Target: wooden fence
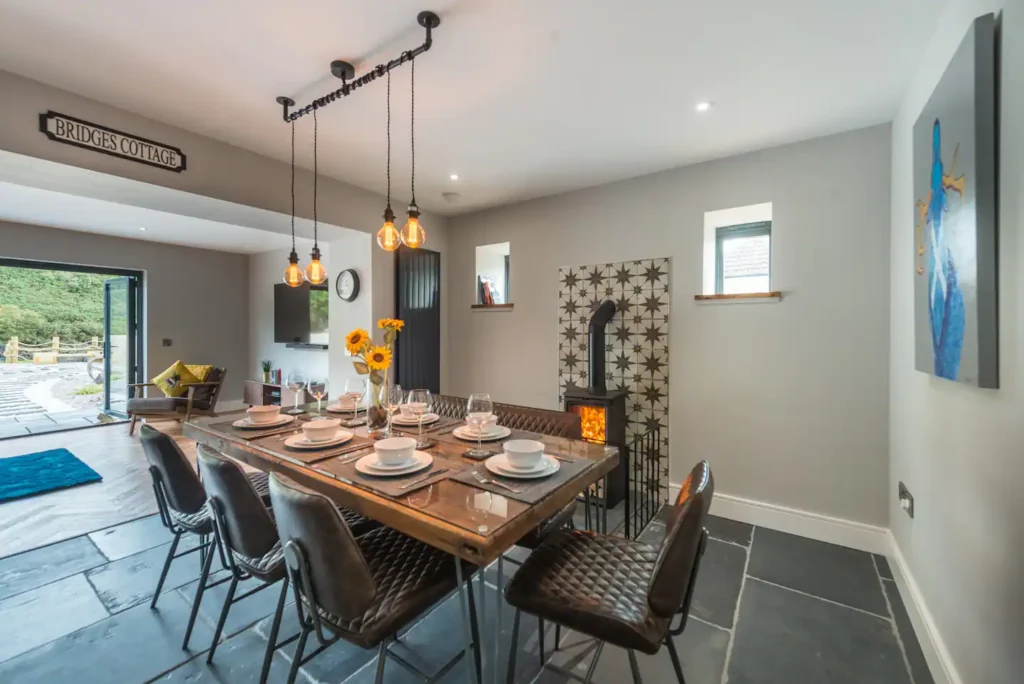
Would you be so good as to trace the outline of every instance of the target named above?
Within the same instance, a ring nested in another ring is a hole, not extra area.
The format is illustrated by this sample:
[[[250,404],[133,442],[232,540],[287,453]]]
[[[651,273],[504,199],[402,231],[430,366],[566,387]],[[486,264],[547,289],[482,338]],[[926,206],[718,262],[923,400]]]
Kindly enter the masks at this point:
[[[88,361],[102,356],[103,349],[98,337],[93,337],[89,342],[81,343],[75,343],[61,342],[59,336],[54,336],[50,344],[44,345],[35,345],[19,342],[18,337],[12,337],[7,343],[5,351],[6,363],[30,362],[36,364],[57,364],[61,358],[81,358]]]

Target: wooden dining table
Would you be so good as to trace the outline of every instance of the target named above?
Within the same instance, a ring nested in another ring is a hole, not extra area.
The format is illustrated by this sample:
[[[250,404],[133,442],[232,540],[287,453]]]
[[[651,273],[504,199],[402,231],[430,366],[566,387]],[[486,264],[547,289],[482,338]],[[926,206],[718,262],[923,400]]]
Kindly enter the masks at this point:
[[[196,417],[184,424],[185,436],[261,471],[280,473],[346,507],[400,531],[420,541],[483,568],[497,560],[499,589],[502,585],[502,556],[535,528],[604,479],[619,461],[619,449],[606,445],[515,430],[509,438],[528,438],[544,442],[546,452],[570,467],[573,474],[531,504],[499,492],[452,478],[470,467],[482,472],[481,463],[463,454],[476,443],[463,441],[452,434],[453,421],[443,420],[435,426],[423,426],[423,433],[434,445],[424,450],[433,457],[433,471],[447,467],[449,471],[427,486],[393,496],[382,493],[371,481],[339,476],[340,463],[350,463],[357,456],[374,452],[365,427],[345,428],[354,433],[356,440],[368,439],[363,448],[318,460],[285,446],[285,439],[301,430],[301,424],[312,416],[308,413],[274,434],[258,433],[234,427],[230,423],[247,415],[242,410],[211,417]],[[466,639],[469,644],[467,601],[464,588],[459,591]],[[502,598],[498,597],[496,631],[500,634]],[[499,662],[499,637],[494,635],[494,663]],[[489,448],[500,452],[502,441],[486,443]],[[461,563],[454,563],[461,576]],[[496,682],[498,667],[492,668]],[[480,594],[481,611],[485,604]]]

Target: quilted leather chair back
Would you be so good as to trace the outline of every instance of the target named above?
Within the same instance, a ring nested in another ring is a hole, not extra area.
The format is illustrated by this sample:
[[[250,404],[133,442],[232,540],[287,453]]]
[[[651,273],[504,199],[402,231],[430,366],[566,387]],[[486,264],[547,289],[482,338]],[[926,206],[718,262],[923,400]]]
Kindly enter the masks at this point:
[[[581,418],[575,413],[532,408],[514,405],[495,403],[494,410],[500,424],[506,427],[559,437],[574,439],[581,439]],[[467,399],[448,395],[434,395],[434,411],[444,417],[462,419],[466,416]]]
[[[240,466],[204,445],[200,444],[197,450],[197,457],[208,497],[215,500],[226,528],[225,532],[231,550],[252,558],[260,558],[269,552],[278,541],[277,529],[269,513]]]
[[[206,494],[201,481],[184,454],[172,438],[148,425],[143,425],[140,432],[140,437],[145,455],[150,465],[159,472],[168,505],[176,511],[185,514],[197,513],[206,503]]]
[[[311,587],[301,587],[302,591],[327,612],[347,620],[353,620],[363,615],[372,604],[377,589],[366,561],[348,527],[331,501],[319,493],[314,492],[275,472],[269,479],[270,496],[281,540],[284,545],[294,541],[301,547],[307,559]]]
[[[700,548],[704,527],[714,490],[714,480],[708,462],[702,461],[693,468],[682,486],[671,516],[667,522],[667,532],[660,548],[655,567],[649,586],[648,602],[654,611],[664,617],[670,617],[682,610]]]

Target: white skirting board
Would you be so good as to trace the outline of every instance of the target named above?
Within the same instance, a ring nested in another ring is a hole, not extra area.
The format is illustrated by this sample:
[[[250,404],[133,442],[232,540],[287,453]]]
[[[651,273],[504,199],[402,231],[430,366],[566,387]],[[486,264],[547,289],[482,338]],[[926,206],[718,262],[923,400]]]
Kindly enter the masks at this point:
[[[888,559],[895,581],[936,684],[963,684],[920,591],[889,529],[721,493],[715,493],[710,510],[711,514],[721,517],[884,556]],[[674,500],[679,490],[679,484],[670,484],[670,500]]]
[[[888,529],[792,508],[715,492],[710,511],[713,515],[864,551],[886,555],[890,554],[890,539]],[[677,496],[679,484],[670,484],[670,496],[672,501]]]
[[[956,668],[918,586],[894,537],[889,532],[890,550],[887,555],[896,585],[901,596],[934,680],[935,684],[964,684]]]

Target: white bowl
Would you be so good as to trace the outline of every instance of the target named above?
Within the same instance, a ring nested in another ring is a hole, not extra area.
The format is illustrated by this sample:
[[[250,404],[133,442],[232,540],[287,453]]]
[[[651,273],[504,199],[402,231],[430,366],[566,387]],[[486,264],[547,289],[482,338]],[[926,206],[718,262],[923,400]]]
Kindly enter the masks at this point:
[[[302,426],[303,433],[307,441],[312,442],[327,441],[335,437],[341,424],[340,419],[317,419],[304,423]]]
[[[497,416],[490,414],[488,418],[479,426],[479,430],[483,435],[493,431],[497,425]],[[468,415],[466,418],[466,423],[469,430],[475,433],[478,429],[476,425],[471,420]]]
[[[541,461],[544,451],[544,444],[540,441],[520,439],[506,441],[504,447],[504,451],[509,464],[514,468],[527,469],[536,467]]]
[[[274,405],[260,405],[250,407],[247,411],[248,419],[255,424],[261,424],[273,422],[279,418],[280,412],[280,406]]]
[[[412,402],[410,403],[405,403],[400,405],[400,410],[402,417],[410,419],[416,419],[418,415],[428,413],[428,405],[424,402]]]
[[[416,439],[405,437],[392,437],[377,441],[374,446],[377,457],[381,465],[388,466],[396,466],[410,461],[413,457],[416,445]]]

